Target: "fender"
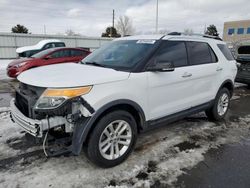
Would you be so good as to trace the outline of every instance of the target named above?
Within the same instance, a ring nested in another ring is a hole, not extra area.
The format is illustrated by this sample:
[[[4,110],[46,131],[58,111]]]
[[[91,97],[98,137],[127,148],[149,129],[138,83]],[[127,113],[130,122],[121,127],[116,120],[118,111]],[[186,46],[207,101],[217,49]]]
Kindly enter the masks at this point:
[[[221,88],[224,86],[226,86],[224,85],[229,83],[232,87],[230,91],[230,88],[229,90],[232,98],[233,95],[234,89],[234,84],[232,80],[228,79],[224,81],[219,88],[219,90],[216,92],[218,93]]]
[[[121,100],[116,100],[109,103],[105,105],[96,111],[91,117],[85,118],[82,119],[75,124],[74,132],[72,140],[71,151],[74,155],[79,155],[82,149],[83,144],[86,140],[97,119],[107,110],[114,106],[119,105],[129,105],[133,107],[138,111],[142,122],[142,124],[143,128],[146,124],[146,121],[144,112],[141,107],[137,103],[130,100],[124,99],[119,99]]]

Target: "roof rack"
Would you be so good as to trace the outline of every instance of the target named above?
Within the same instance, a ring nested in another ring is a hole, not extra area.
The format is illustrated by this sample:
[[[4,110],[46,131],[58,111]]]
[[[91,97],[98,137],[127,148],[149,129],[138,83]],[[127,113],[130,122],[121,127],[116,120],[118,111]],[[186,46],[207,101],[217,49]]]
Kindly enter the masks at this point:
[[[196,33],[192,34],[188,34],[180,32],[171,32],[166,35],[171,35],[178,36],[176,35],[181,36],[181,35],[188,36],[198,36],[206,38],[209,38],[222,41],[222,39],[218,36],[214,36],[202,34],[198,34]]]

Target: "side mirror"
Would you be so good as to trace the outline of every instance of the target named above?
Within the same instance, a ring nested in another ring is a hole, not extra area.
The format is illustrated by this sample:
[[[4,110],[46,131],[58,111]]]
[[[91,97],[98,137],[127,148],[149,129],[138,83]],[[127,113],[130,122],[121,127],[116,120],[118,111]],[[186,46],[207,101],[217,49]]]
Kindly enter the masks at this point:
[[[147,71],[154,72],[170,72],[175,70],[173,63],[168,61],[157,61],[156,63],[148,67],[147,66]]]
[[[50,55],[47,56],[43,58],[46,60],[48,60],[54,58]]]

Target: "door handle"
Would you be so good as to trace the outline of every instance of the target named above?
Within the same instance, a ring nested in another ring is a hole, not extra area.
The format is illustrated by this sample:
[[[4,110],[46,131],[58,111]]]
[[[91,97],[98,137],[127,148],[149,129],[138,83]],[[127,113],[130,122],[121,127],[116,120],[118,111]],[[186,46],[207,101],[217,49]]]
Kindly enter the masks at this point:
[[[223,69],[224,68],[218,67],[217,67],[216,71],[222,71]]]
[[[192,74],[190,73],[185,72],[182,76],[183,78],[187,78],[192,76]]]

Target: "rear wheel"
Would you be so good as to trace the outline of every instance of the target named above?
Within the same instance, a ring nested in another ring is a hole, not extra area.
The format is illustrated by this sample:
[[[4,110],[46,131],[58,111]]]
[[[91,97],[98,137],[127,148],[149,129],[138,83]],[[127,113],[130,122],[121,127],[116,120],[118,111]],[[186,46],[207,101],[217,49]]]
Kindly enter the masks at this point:
[[[87,147],[87,154],[90,160],[98,166],[106,168],[116,166],[122,162],[128,157],[132,150],[136,141],[137,135],[137,128],[136,123],[132,115],[125,111],[113,111],[102,117],[98,122],[90,137]]]
[[[230,100],[230,93],[228,89],[226,88],[222,88],[218,93],[216,97],[213,105],[210,109],[206,110],[206,114],[210,120],[213,120],[218,121],[224,119],[229,108]]]
[[[248,89],[250,89],[250,84],[248,84]]]

